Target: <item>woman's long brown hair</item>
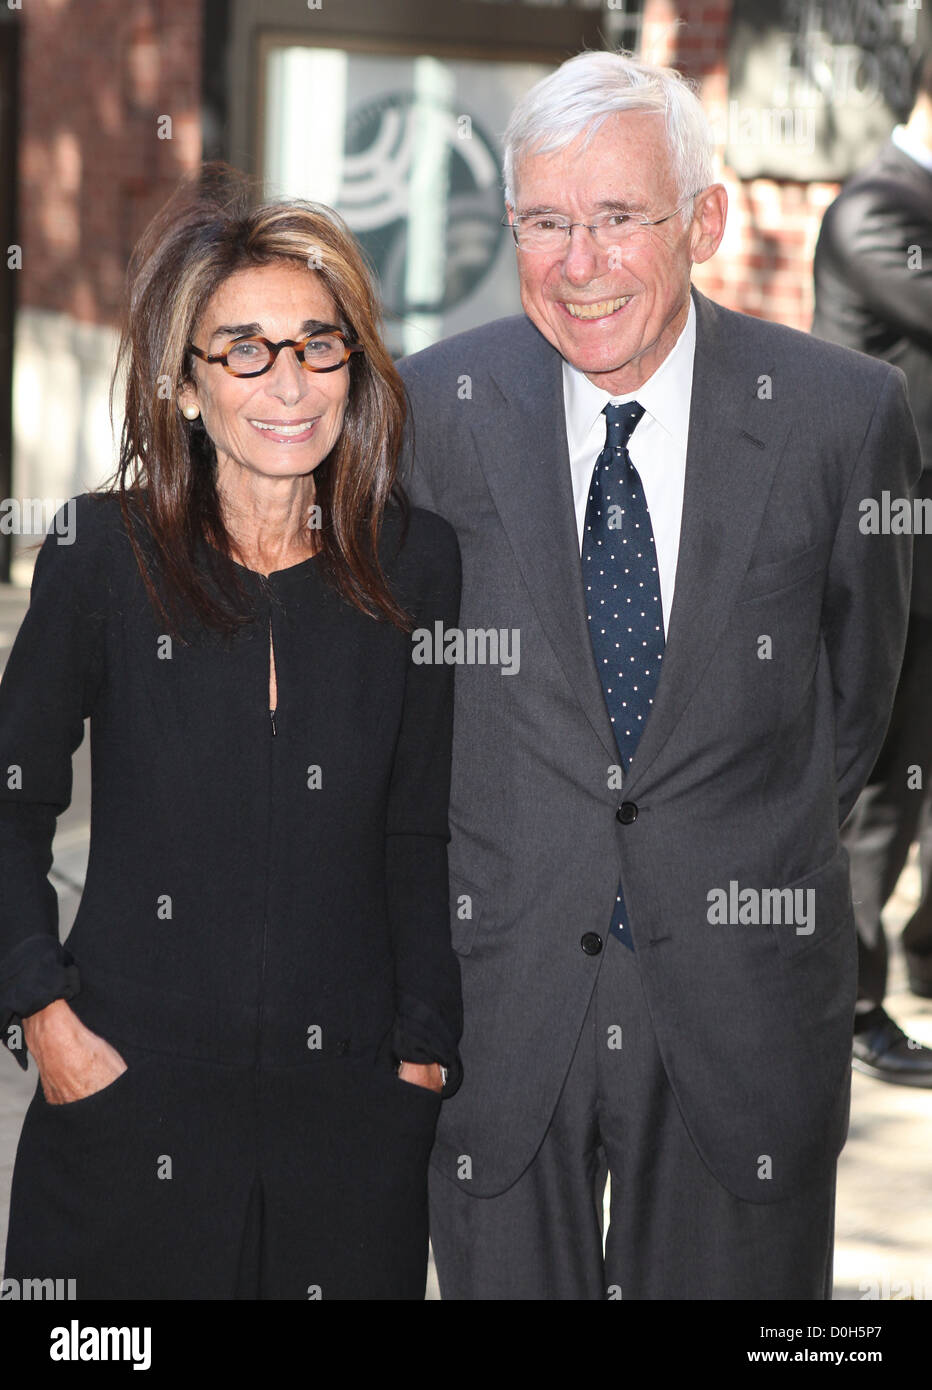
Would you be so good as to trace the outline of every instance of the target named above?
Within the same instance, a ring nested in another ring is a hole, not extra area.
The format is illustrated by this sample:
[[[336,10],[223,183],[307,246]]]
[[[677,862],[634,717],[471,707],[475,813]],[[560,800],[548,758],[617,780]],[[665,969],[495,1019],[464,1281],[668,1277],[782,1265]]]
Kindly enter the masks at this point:
[[[325,572],[338,591],[360,611],[410,631],[411,621],[391,592],[376,549],[384,514],[392,494],[405,507],[396,472],[406,410],[403,385],[378,333],[380,308],[372,277],[358,245],[337,213],[322,205],[301,201],[254,203],[252,182],[231,167],[213,162],[182,185],[144,231],[129,261],[127,307],[110,397],[125,379],[125,411],[118,468],[106,491],[119,493],[124,520],[150,600],[173,632],[190,612],[206,625],[229,634],[251,619],[244,589],[232,563],[232,548],[216,485],[216,453],[201,421],[187,422],[178,405],[178,388],[193,378],[193,361],[186,347],[212,295],[234,272],[279,262],[297,264],[318,277],[337,305],[340,326],[365,350],[349,359],[350,383],[342,430],[329,456],[315,469],[315,503],[321,507],[321,527],[314,531]],[[202,541],[214,549],[205,574]]]

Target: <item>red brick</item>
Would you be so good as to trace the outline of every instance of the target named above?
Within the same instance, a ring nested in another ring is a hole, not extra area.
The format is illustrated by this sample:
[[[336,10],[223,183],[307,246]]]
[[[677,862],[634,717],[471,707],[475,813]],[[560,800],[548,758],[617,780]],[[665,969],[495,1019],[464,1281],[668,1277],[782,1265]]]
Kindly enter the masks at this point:
[[[21,160],[19,178],[19,224],[25,259],[19,282],[20,304],[70,312],[80,319],[112,324],[116,321],[122,292],[123,269],[140,226],[128,210],[127,174],[140,178],[151,194],[149,213],[167,197],[183,169],[179,150],[155,139],[155,115],[168,111],[180,121],[199,112],[201,15],[198,0],[104,0],[63,6],[44,0],[32,0],[23,10],[20,79]],[[73,194],[52,185],[62,136],[75,139],[81,158],[81,183]],[[133,76],[133,46],[152,38],[157,46],[144,57],[153,76],[151,100],[140,108]],[[69,221],[78,223],[77,246],[66,246]]]

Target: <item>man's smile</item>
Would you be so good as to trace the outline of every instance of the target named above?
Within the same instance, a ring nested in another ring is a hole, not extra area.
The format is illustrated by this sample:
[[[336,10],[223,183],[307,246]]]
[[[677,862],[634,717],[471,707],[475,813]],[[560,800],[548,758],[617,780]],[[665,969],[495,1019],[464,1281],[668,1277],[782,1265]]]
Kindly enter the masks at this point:
[[[568,301],[558,301],[566,312],[575,319],[592,320],[609,317],[618,312],[629,302],[631,295],[588,303],[580,303]]]

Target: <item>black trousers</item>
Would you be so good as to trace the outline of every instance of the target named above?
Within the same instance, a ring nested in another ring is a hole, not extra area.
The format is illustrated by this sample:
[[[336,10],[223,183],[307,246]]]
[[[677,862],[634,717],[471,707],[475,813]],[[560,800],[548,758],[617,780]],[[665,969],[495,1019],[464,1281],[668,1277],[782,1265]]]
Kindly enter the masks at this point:
[[[859,974],[859,1013],[883,1002],[887,986],[888,950],[881,912],[894,891],[913,841],[918,838],[921,891],[920,902],[901,935],[905,952],[918,960],[932,953],[932,617],[911,615],[903,664],[888,731],[868,783],[843,827],[842,839],[850,855],[853,904],[858,936]],[[915,769],[920,770],[921,786],[910,786],[916,780]]]
[[[128,1070],[100,1092],[66,1105],[49,1105],[39,1085],[25,1117],[14,1168],[5,1275],[17,1278],[74,1278],[79,1299],[424,1299],[427,1264],[427,1165],[440,1103],[435,1093],[396,1078],[386,1057],[343,1056],[284,1067],[230,1065],[146,1049],[110,1038],[128,1063]]]
[[[823,1300],[831,1297],[835,1196],[835,1171],[787,1200],[766,1204],[743,1201],[726,1190],[704,1165],[687,1131],[660,1058],[635,955],[608,934],[603,963],[567,1078],[541,1148],[525,1172],[503,1194],[486,1198],[471,1196],[467,1185],[431,1169],[431,1236],[443,1300]],[[608,1172],[611,1176],[610,1222],[603,1250],[603,1200]],[[623,1046],[615,1051],[606,1046],[610,1028],[621,1025]]]

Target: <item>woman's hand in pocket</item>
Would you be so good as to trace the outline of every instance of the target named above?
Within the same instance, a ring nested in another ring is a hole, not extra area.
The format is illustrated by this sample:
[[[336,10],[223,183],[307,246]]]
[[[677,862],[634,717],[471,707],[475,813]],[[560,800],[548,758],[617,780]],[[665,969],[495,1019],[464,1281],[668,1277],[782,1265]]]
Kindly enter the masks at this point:
[[[108,1086],[127,1069],[127,1064],[116,1049],[81,1023],[65,1000],[58,1000],[24,1020],[24,1034],[27,1045],[37,1064],[46,1101],[54,1106],[83,1099]]]
[[[439,1093],[443,1087],[443,1078],[440,1064],[436,1063],[428,1064],[420,1064],[402,1061],[398,1069],[399,1078],[409,1083],[421,1086]]]

